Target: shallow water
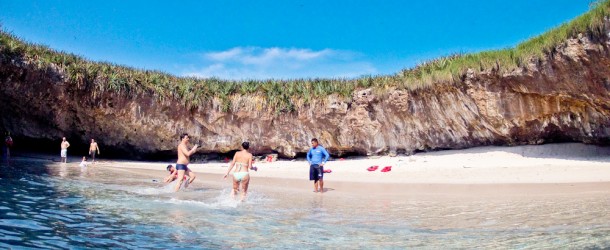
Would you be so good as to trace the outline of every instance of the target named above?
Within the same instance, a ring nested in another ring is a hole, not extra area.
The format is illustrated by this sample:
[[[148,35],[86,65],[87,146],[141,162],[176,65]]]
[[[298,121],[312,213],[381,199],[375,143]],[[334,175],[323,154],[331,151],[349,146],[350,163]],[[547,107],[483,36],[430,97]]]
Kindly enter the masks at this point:
[[[252,190],[247,201],[242,204],[230,198],[229,189],[210,185],[200,185],[176,194],[170,188],[145,176],[126,175],[122,172],[93,167],[81,168],[74,165],[53,165],[45,166],[44,162],[16,161],[12,167],[0,167],[0,248],[19,247],[46,248],[318,248],[532,248],[601,248],[610,246],[610,198],[607,194],[569,195],[549,195],[537,197],[522,197],[458,199],[414,198],[409,197],[391,198],[362,197],[357,195],[335,196],[301,192],[263,191]]]

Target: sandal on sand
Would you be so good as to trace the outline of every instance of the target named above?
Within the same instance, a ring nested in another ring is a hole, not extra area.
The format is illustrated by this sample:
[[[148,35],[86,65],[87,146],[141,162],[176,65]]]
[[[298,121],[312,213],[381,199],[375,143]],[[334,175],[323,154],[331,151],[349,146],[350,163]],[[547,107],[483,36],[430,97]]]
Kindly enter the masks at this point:
[[[387,172],[391,171],[392,166],[391,168],[391,166],[387,166],[385,167],[380,171],[383,172]]]
[[[369,171],[373,171],[377,170],[379,166],[372,166],[366,169]]]
[[[327,173],[332,173],[332,170],[330,169],[326,169],[322,172]]]

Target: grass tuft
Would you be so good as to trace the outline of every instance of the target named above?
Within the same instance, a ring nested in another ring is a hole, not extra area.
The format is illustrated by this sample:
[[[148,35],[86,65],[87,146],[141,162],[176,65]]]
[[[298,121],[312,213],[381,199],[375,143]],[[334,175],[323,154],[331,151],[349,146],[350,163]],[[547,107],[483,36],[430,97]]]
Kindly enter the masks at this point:
[[[330,95],[335,95],[348,100],[357,89],[374,88],[378,93],[390,88],[413,90],[437,84],[459,82],[467,69],[478,71],[490,69],[506,72],[519,68],[530,61],[542,58],[567,39],[582,33],[595,37],[604,37],[604,21],[610,12],[610,0],[594,2],[590,11],[569,22],[511,48],[468,54],[457,54],[432,60],[410,69],[405,69],[394,75],[382,76],[364,76],[354,79],[325,79],[261,80],[227,81],[214,78],[177,77],[160,71],[142,70],[106,62],[91,62],[77,55],[51,49],[45,46],[26,42],[6,31],[0,25],[0,60],[27,60],[40,69],[47,69],[52,66],[57,67],[66,72],[68,83],[77,87],[90,89],[95,98],[107,92],[128,96],[151,95],[161,102],[177,101],[188,108],[194,108],[215,100],[221,100],[220,109],[224,111],[234,110],[243,96],[252,96],[265,104],[245,105],[260,110],[264,108],[274,110],[276,114],[295,111],[300,106],[316,103]]]

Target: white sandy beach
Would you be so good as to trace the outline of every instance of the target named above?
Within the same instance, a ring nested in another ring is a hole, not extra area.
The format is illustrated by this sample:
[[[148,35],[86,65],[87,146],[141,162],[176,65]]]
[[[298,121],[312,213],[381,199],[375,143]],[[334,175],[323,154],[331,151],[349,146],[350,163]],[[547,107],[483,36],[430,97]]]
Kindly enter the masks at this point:
[[[417,184],[521,184],[610,182],[610,148],[573,143],[532,146],[500,147],[483,147],[460,150],[451,150],[416,154],[411,156],[383,157],[358,157],[329,161],[324,168],[333,170],[324,176],[327,182],[388,183]],[[254,164],[259,170],[251,172],[253,178],[269,178],[302,180],[308,178],[309,166],[303,158],[299,160],[280,160],[272,163],[258,162]],[[172,163],[121,161],[104,161],[97,165],[112,168],[157,170],[164,171],[166,166]],[[188,166],[195,172],[204,176],[208,174],[221,175],[227,172],[228,163],[220,162],[211,162],[207,163],[193,163]],[[379,171],[386,166],[393,166],[389,173]],[[380,168],[371,172],[366,168],[377,164]]]
[[[355,197],[407,197],[440,198],[497,197],[512,197],[570,195],[601,195],[610,194],[610,148],[571,143],[534,146],[500,147],[483,147],[460,150],[450,150],[418,154],[410,156],[384,157],[355,157],[330,161],[325,166],[333,172],[325,175],[325,189],[329,195],[349,195]],[[308,180],[309,166],[303,158],[296,160],[280,160],[272,163],[262,162],[254,163],[259,171],[250,171],[252,179],[250,189],[267,192],[281,192],[301,195],[313,192],[312,182]],[[165,167],[173,162],[116,161],[103,160],[92,166],[94,168],[125,172],[160,182],[167,174]],[[221,178],[227,170],[228,163],[219,162],[195,163],[188,165],[197,175],[197,180],[192,184],[193,188],[230,188],[232,182]],[[391,172],[379,172],[384,166],[392,166]],[[380,168],[372,172],[366,169],[374,164]],[[78,166],[78,162],[70,162],[68,166]]]

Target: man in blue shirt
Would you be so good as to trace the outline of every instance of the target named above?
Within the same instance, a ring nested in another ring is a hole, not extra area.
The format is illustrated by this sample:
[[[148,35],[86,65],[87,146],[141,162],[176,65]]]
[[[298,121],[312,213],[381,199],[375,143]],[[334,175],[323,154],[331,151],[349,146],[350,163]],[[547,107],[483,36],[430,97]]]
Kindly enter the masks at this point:
[[[307,156],[307,160],[310,165],[310,181],[313,180],[314,182],[314,192],[324,192],[323,185],[323,177],[324,171],[323,167],[329,158],[329,155],[325,148],[319,145],[317,138],[313,138],[311,142],[313,147],[308,151]]]

